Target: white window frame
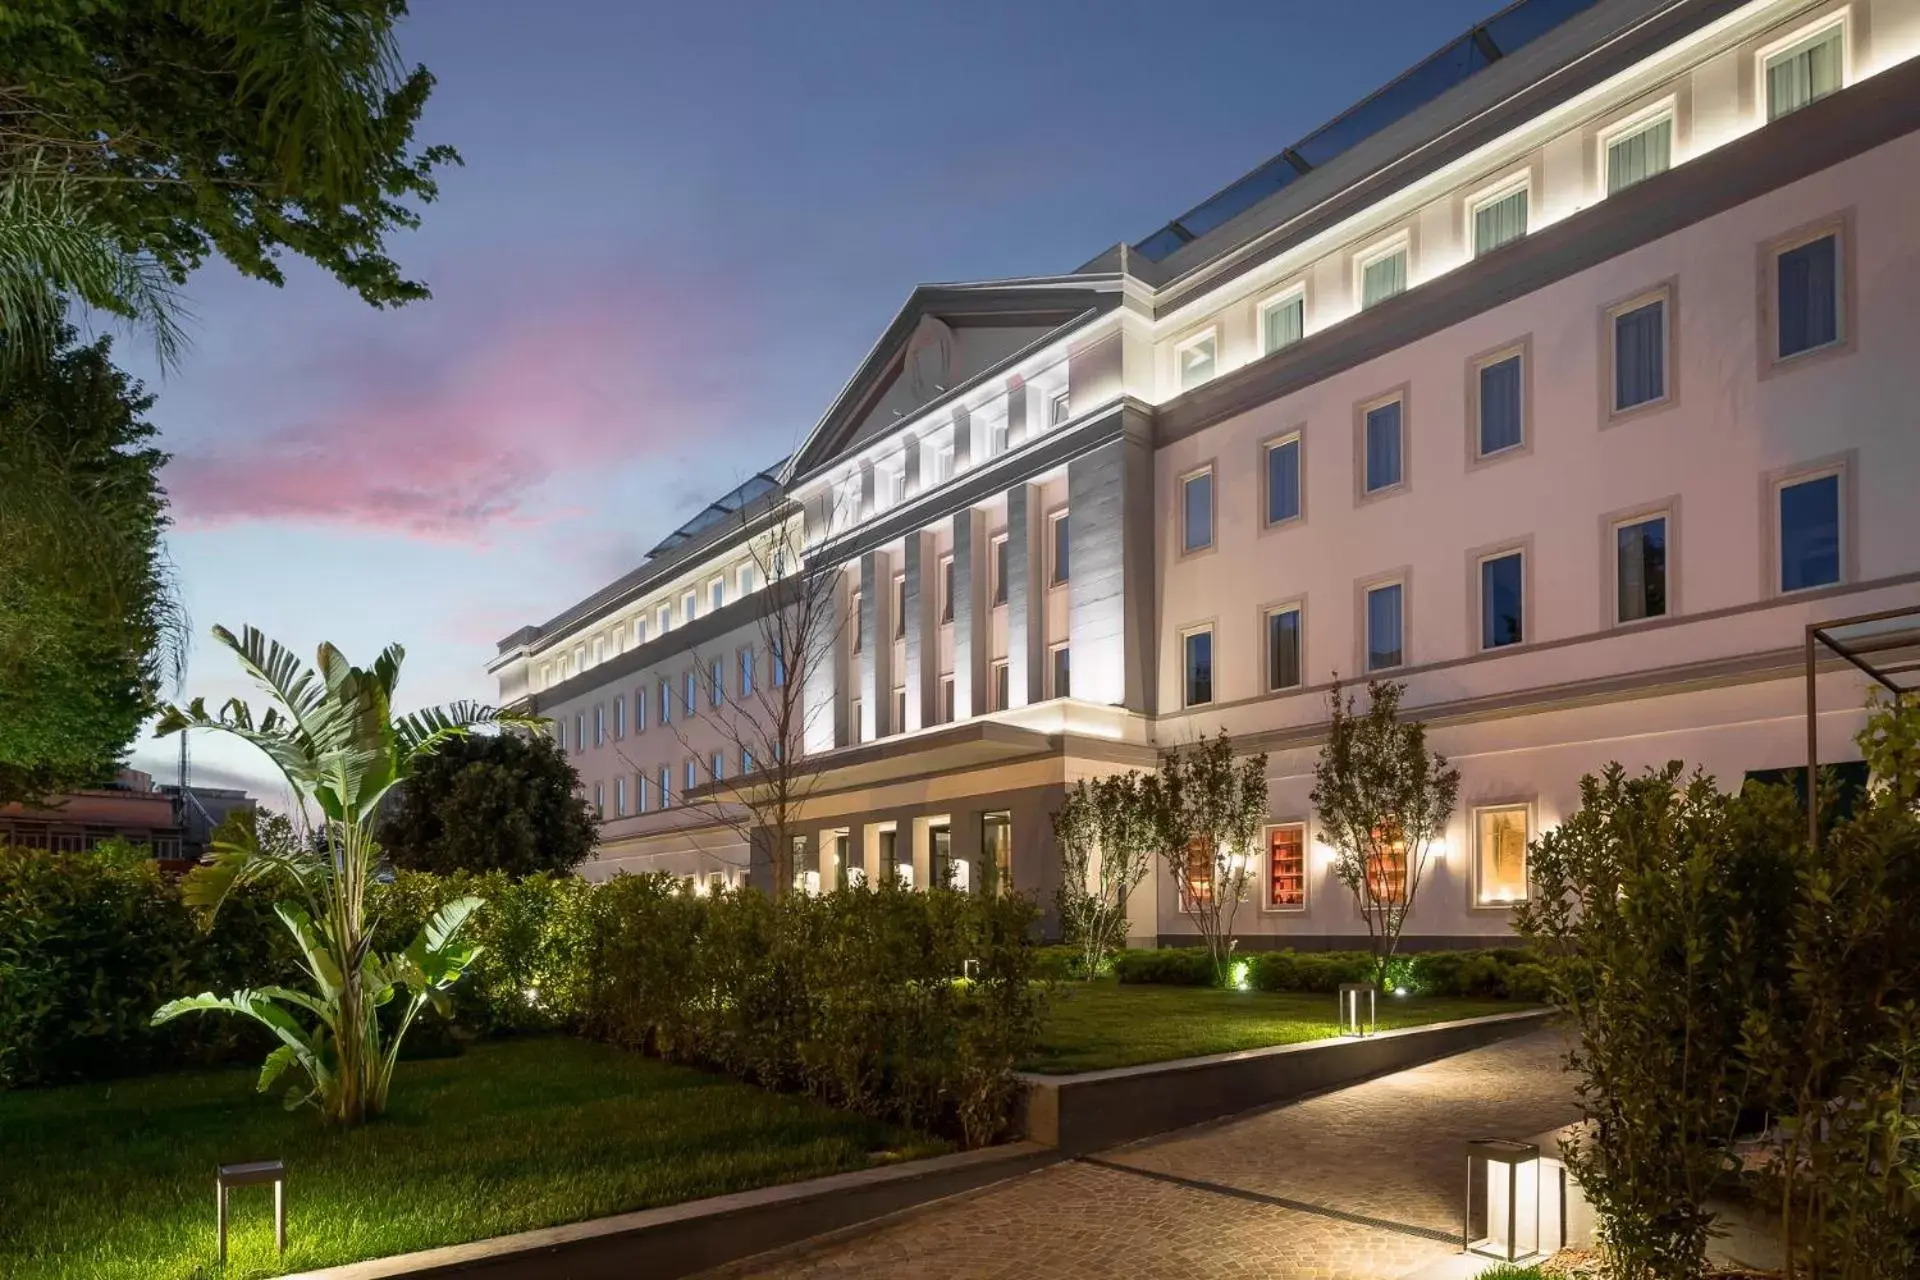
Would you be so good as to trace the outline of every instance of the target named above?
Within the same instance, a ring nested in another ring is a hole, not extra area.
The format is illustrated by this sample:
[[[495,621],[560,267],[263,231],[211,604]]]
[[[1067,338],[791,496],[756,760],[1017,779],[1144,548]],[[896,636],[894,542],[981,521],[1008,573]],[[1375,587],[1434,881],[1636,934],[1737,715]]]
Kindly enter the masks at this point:
[[[1260,613],[1262,670],[1262,686],[1267,693],[1279,693],[1305,689],[1307,681],[1305,598],[1295,598],[1263,607]],[[1272,645],[1272,620],[1275,616],[1291,612],[1296,614],[1299,620],[1296,628],[1299,639],[1298,681],[1291,685],[1277,686],[1272,683],[1273,662]]]
[[[1049,589],[1065,587],[1070,580],[1071,568],[1071,525],[1067,527],[1068,549],[1067,576],[1062,576],[1058,562],[1058,549],[1060,545],[1059,525],[1070,518],[1070,509],[1064,507],[1048,514],[1046,531],[1047,541],[1045,553],[1047,562],[1047,584]]]
[[[1853,560],[1853,539],[1852,459],[1848,454],[1768,473],[1764,488],[1766,503],[1763,520],[1768,535],[1766,597],[1777,599],[1795,597],[1846,586],[1857,580]],[[1781,519],[1780,502],[1785,489],[1829,477],[1836,478],[1836,487],[1839,576],[1836,582],[1817,584],[1788,590],[1781,585],[1784,567],[1783,542],[1785,530]]]
[[[1841,60],[1840,93],[1855,83],[1852,32],[1848,5],[1808,22],[1789,35],[1766,44],[1754,52],[1754,123],[1762,126],[1777,118],[1770,116],[1768,63],[1798,46],[1822,41],[1836,28],[1839,32]]]
[[[1009,535],[1004,531],[988,538],[989,608],[1006,607],[1010,602],[1010,585],[1006,580],[1010,551],[1003,550],[1009,546]]]
[[[1263,357],[1285,349],[1285,346],[1269,346],[1267,339],[1268,326],[1267,322],[1269,313],[1298,301],[1301,309],[1301,337],[1287,346],[1295,345],[1307,337],[1307,284],[1297,280],[1261,301],[1256,307],[1255,317],[1258,339]]]
[[[1070,696],[1071,674],[1070,641],[1062,641],[1047,646],[1047,661],[1045,673],[1046,694],[1049,699]],[[1057,688],[1057,675],[1059,656],[1062,652],[1067,654],[1069,691],[1063,692]]]
[[[1011,709],[1010,659],[1002,658],[991,662],[988,667],[989,699],[992,711],[1003,711]]]
[[[1180,557],[1188,557],[1212,551],[1217,547],[1218,495],[1214,464],[1210,461],[1186,472],[1179,477],[1179,499],[1177,511],[1178,526],[1177,543]],[[1204,478],[1208,485],[1208,522],[1205,541],[1195,546],[1187,546],[1187,500],[1190,484]]]
[[[1536,828],[1535,805],[1532,800],[1492,801],[1473,805],[1469,811],[1470,830],[1468,834],[1470,905],[1472,909],[1483,911],[1506,911],[1531,900],[1531,868],[1530,845]],[[1527,891],[1521,898],[1489,900],[1484,897],[1482,875],[1483,861],[1481,821],[1482,815],[1516,811],[1524,815],[1525,837],[1523,841],[1523,879]]]
[[[956,677],[954,673],[946,673],[938,677],[939,710],[942,724],[957,722],[959,712],[956,694]]]
[[[1679,167],[1683,159],[1680,148],[1678,101],[1676,95],[1667,95],[1609,124],[1596,134],[1598,189],[1594,195],[1599,200],[1620,193],[1612,191],[1609,165],[1611,148],[1619,142],[1635,134],[1656,126],[1664,119],[1668,124],[1669,138],[1668,170]],[[1621,191],[1638,185],[1637,181]]]
[[[1677,503],[1667,502],[1605,517],[1606,536],[1602,552],[1607,567],[1604,576],[1607,594],[1604,604],[1604,615],[1608,629],[1635,628],[1678,616],[1678,520]],[[1661,614],[1633,619],[1621,618],[1618,534],[1623,529],[1655,520],[1665,522],[1665,609]]]
[[[1478,653],[1504,653],[1521,649],[1533,642],[1531,548],[1525,540],[1477,550],[1470,555],[1472,581],[1470,595],[1474,606],[1471,621],[1472,651]],[[1485,626],[1485,591],[1484,568],[1487,563],[1516,556],[1520,558],[1521,586],[1521,633],[1519,639],[1507,644],[1490,646],[1486,643]]]
[[[937,584],[940,591],[938,625],[953,625],[955,614],[954,554],[947,553],[937,558]]]
[[[1214,706],[1220,701],[1218,685],[1220,670],[1217,628],[1211,620],[1182,628],[1179,633],[1179,649],[1180,665],[1178,671],[1180,702],[1182,709],[1196,709]],[[1205,634],[1209,640],[1211,671],[1209,675],[1209,698],[1203,702],[1191,701],[1188,674],[1188,647],[1191,639]]]
[[[1047,396],[1047,424],[1049,428],[1059,426],[1071,420],[1071,409],[1070,389],[1062,385]]]
[[[908,628],[909,596],[905,571],[892,575],[890,601],[894,615],[891,639],[895,641],[903,640],[906,636]]]
[[[1174,348],[1174,378],[1176,393],[1183,393],[1213,380],[1221,374],[1221,353],[1220,332],[1218,324],[1211,324],[1179,341]],[[1189,381],[1186,372],[1186,354],[1204,345],[1210,348],[1210,367],[1206,376]]]
[[[1679,317],[1677,280],[1670,278],[1602,308],[1602,427],[1675,406],[1679,398],[1678,336]],[[1620,317],[1642,309],[1657,302],[1663,306],[1663,388],[1659,397],[1624,407],[1617,403],[1617,322]]]
[[[1354,253],[1352,261],[1352,282],[1354,309],[1356,313],[1369,309],[1365,299],[1365,276],[1367,268],[1400,253],[1406,254],[1406,266],[1401,294],[1414,287],[1412,234],[1405,228]],[[1398,293],[1378,301],[1388,301]]]
[[[1359,632],[1359,650],[1357,666],[1363,676],[1369,677],[1378,672],[1399,671],[1413,665],[1411,658],[1411,608],[1410,573],[1401,571],[1364,580],[1358,584]],[[1372,648],[1370,630],[1371,615],[1370,598],[1375,591],[1394,586],[1400,587],[1400,654],[1398,663],[1375,667],[1370,662]]]
[[[1532,416],[1532,375],[1531,334],[1476,355],[1468,360],[1466,381],[1468,446],[1469,466],[1487,464],[1530,453],[1533,445]],[[1484,408],[1481,390],[1481,375],[1483,370],[1516,358],[1520,361],[1520,439],[1515,443],[1489,452],[1482,450],[1482,419]]]
[[[1305,521],[1307,512],[1306,457],[1305,433],[1302,428],[1297,427],[1262,441],[1260,450],[1261,525],[1262,531],[1285,528]],[[1269,518],[1272,510],[1271,471],[1271,454],[1273,450],[1284,447],[1290,443],[1296,446],[1296,468],[1299,494],[1298,510],[1292,515],[1276,521]]]
[[[1303,819],[1267,822],[1261,829],[1261,857],[1262,883],[1259,897],[1260,909],[1265,912],[1287,915],[1300,915],[1306,913],[1312,904],[1312,846],[1309,823]],[[1272,900],[1272,832],[1283,829],[1297,829],[1301,837],[1301,862],[1302,899],[1299,904],[1277,905]]]
[[[1355,446],[1355,478],[1356,504],[1371,502],[1409,491],[1411,487],[1411,405],[1410,384],[1404,384],[1356,404],[1354,414]],[[1371,413],[1395,402],[1399,403],[1399,476],[1394,482],[1371,489],[1367,488],[1369,455],[1368,420]]]
[[[1534,227],[1535,204],[1531,170],[1527,169],[1486,187],[1468,198],[1466,202],[1466,238],[1470,261],[1532,235]],[[1527,198],[1526,225],[1517,238],[1482,250],[1477,243],[1477,217],[1482,209],[1511,197],[1525,191]]]

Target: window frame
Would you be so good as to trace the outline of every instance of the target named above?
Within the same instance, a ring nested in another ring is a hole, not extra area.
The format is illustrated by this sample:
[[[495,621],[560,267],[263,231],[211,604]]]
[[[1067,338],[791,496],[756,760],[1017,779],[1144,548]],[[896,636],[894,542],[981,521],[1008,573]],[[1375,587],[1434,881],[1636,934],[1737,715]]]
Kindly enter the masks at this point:
[[[1763,599],[1774,600],[1797,598],[1847,587],[1858,583],[1857,538],[1857,450],[1848,451],[1770,471],[1762,479]],[[1786,590],[1782,584],[1784,561],[1782,541],[1785,532],[1780,514],[1780,499],[1784,489],[1829,477],[1836,477],[1839,580]]]
[[[1262,606],[1259,612],[1262,688],[1268,695],[1298,692],[1308,688],[1307,634],[1305,625],[1306,617],[1306,597],[1301,595]],[[1296,630],[1299,640],[1298,669],[1298,681],[1293,685],[1277,686],[1272,683],[1273,665],[1272,620],[1276,615],[1292,612],[1299,616]]]
[[[1471,470],[1531,454],[1534,442],[1533,419],[1534,414],[1532,334],[1528,333],[1469,357],[1465,371],[1467,467]],[[1520,360],[1520,401],[1521,437],[1518,443],[1488,452],[1482,451],[1482,398],[1481,377],[1483,370],[1514,358]]]
[[[1463,241],[1468,251],[1468,261],[1475,261],[1510,245],[1524,240],[1533,233],[1535,220],[1534,195],[1536,187],[1530,165],[1516,174],[1509,174],[1466,197],[1464,203],[1465,224]],[[1524,194],[1526,201],[1525,221],[1521,232],[1512,239],[1483,249],[1477,244],[1478,213],[1517,194]]]
[[[1533,616],[1534,559],[1532,537],[1528,535],[1470,550],[1467,554],[1469,615],[1469,652],[1473,654],[1502,654],[1525,649],[1536,641],[1536,631]],[[1485,632],[1484,565],[1513,556],[1520,557],[1520,610],[1521,632],[1518,640],[1500,645],[1487,645]]]
[[[1638,628],[1681,616],[1679,550],[1680,540],[1680,501],[1676,494],[1666,498],[1604,514],[1600,518],[1602,571],[1601,630],[1612,631]],[[1618,533],[1623,528],[1655,519],[1666,521],[1665,609],[1662,614],[1634,619],[1620,618]]]
[[[1403,226],[1355,251],[1352,256],[1351,280],[1353,309],[1356,314],[1369,310],[1409,291],[1415,286],[1414,265],[1414,228],[1409,225]],[[1369,304],[1365,301],[1365,278],[1367,269],[1403,252],[1406,256],[1403,284],[1400,290]]]
[[[949,672],[938,676],[937,680],[939,701],[938,706],[941,715],[940,724],[954,724],[958,718],[957,685],[955,673]]]
[[[1008,531],[1004,530],[988,536],[989,600],[989,609],[1007,607],[1010,602],[1010,587],[1007,581],[1010,568],[1010,543]]]
[[[1597,201],[1616,197],[1677,167],[1684,159],[1682,129],[1682,96],[1678,91],[1666,90],[1627,107],[1595,131],[1595,181],[1593,185],[1593,198]],[[1639,133],[1657,127],[1663,120],[1668,124],[1669,152],[1667,168],[1615,190],[1610,187],[1610,152],[1615,145]]]
[[[1387,391],[1355,403],[1353,412],[1354,426],[1354,485],[1356,506],[1396,496],[1411,491],[1411,382],[1405,382]],[[1397,401],[1400,407],[1399,418],[1400,472],[1396,482],[1371,490],[1367,489],[1368,414]]]
[[[1070,641],[1061,641],[1047,646],[1047,663],[1045,673],[1046,695],[1048,699],[1071,697],[1071,648]],[[1064,691],[1058,688],[1060,664],[1063,654],[1067,662],[1068,688]]]
[[[1412,570],[1408,566],[1356,581],[1356,626],[1357,648],[1355,669],[1368,679],[1376,673],[1402,671],[1414,665],[1411,654],[1411,619],[1412,615],[1411,586]],[[1400,650],[1398,663],[1376,667],[1370,663],[1371,643],[1369,602],[1373,592],[1397,585],[1400,590]]]
[[[954,570],[955,558],[953,553],[949,552],[938,557],[936,570],[940,591],[941,608],[937,625],[944,626],[953,625],[955,618],[955,587]]]
[[[1277,291],[1261,299],[1255,306],[1255,327],[1262,359],[1297,345],[1306,339],[1308,332],[1309,287],[1305,278],[1296,278]],[[1275,346],[1268,343],[1268,318],[1271,313],[1295,302],[1299,303],[1301,314],[1300,337],[1291,343]]]
[[[1063,506],[1048,513],[1046,517],[1047,546],[1045,551],[1047,563],[1047,585],[1049,590],[1067,586],[1071,579],[1071,526],[1067,523],[1071,514],[1070,508]],[[1066,564],[1064,574],[1061,567],[1062,534],[1061,529],[1065,524],[1066,550]]]
[[[754,645],[748,644],[739,648],[737,652],[736,685],[738,696],[744,699],[753,696],[757,675],[757,658]]]
[[[1071,398],[1069,386],[1062,386],[1048,393],[1045,401],[1047,413],[1046,427],[1050,429],[1063,425],[1071,420]]]
[[[1262,534],[1304,524],[1307,518],[1307,485],[1306,432],[1304,424],[1300,424],[1260,441],[1260,530]],[[1276,521],[1270,519],[1272,505],[1270,453],[1289,444],[1295,445],[1298,509],[1295,514]]]
[[[1183,711],[1217,706],[1220,702],[1218,630],[1212,619],[1183,626],[1178,632],[1179,642],[1180,666],[1178,670],[1180,707]],[[1206,636],[1208,644],[1208,698],[1204,701],[1193,701],[1189,663],[1189,644],[1199,636]]]
[[[1854,47],[1857,27],[1849,4],[1838,4],[1809,19],[1787,35],[1770,41],[1755,49],[1750,62],[1753,90],[1752,121],[1762,127],[1822,100],[1814,99],[1779,116],[1772,115],[1769,97],[1769,62],[1802,46],[1822,41],[1834,32],[1838,32],[1841,60],[1840,83],[1834,94],[1843,92],[1856,82],[1856,61]]]
[[[1213,459],[1209,459],[1178,476],[1179,501],[1176,505],[1176,532],[1178,559],[1186,559],[1210,553],[1217,549],[1218,493],[1216,470]],[[1187,505],[1190,484],[1204,477],[1208,486],[1208,502],[1206,540],[1202,544],[1189,547],[1186,542],[1188,530]]]
[[[990,711],[999,712],[1011,710],[1010,658],[1002,658],[988,662],[988,698],[990,705]]]
[[[1537,828],[1537,800],[1533,797],[1508,799],[1491,799],[1475,802],[1468,807],[1468,818],[1471,825],[1467,841],[1469,864],[1467,879],[1470,911],[1509,911],[1532,900],[1531,858],[1530,847]],[[1489,901],[1484,898],[1482,890],[1482,842],[1481,819],[1483,814],[1517,812],[1524,816],[1525,836],[1522,846],[1523,866],[1522,875],[1526,890],[1524,897]]]
[[[1217,322],[1206,324],[1175,343],[1173,351],[1175,394],[1183,394],[1218,378],[1221,373],[1221,340],[1220,327]],[[1185,358],[1187,353],[1203,345],[1210,346],[1210,361],[1209,370],[1205,377],[1191,381],[1187,380]]]
[[[852,633],[849,652],[854,655],[863,653],[865,628],[862,609],[864,598],[863,590],[856,588],[849,592],[850,616],[852,623]]]
[[[1761,380],[1855,351],[1857,326],[1854,244],[1855,210],[1852,206],[1804,223],[1757,246],[1758,329],[1759,375]],[[1779,354],[1779,259],[1783,254],[1830,236],[1835,239],[1837,300],[1836,307],[1837,338],[1833,341],[1787,355]]]
[[[1607,305],[1600,311],[1601,371],[1600,400],[1602,429],[1678,406],[1680,399],[1679,363],[1677,357],[1677,335],[1680,321],[1678,276],[1672,276]],[[1620,317],[1642,309],[1657,302],[1663,304],[1663,395],[1623,408],[1617,406],[1617,347],[1616,324]]]
[[[908,690],[906,685],[900,684],[892,687],[889,703],[890,719],[887,736],[897,735],[906,731],[906,725],[908,706]]]
[[[890,599],[894,614],[891,639],[900,642],[906,638],[908,627],[908,593],[907,574],[903,571],[892,575]]]
[[[1266,914],[1301,915],[1309,911],[1313,896],[1311,887],[1312,849],[1310,823],[1306,818],[1269,820],[1261,828],[1261,847],[1262,887],[1260,895],[1260,910]],[[1298,904],[1276,904],[1273,899],[1272,834],[1279,830],[1299,830],[1301,846],[1301,863],[1300,867],[1301,899]]]

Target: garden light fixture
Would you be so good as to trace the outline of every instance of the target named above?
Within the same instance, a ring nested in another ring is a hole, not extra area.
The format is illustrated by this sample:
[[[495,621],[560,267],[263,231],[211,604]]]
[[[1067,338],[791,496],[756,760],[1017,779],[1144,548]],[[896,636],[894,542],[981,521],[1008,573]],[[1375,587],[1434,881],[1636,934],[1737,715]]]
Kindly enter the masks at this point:
[[[229,1193],[232,1187],[272,1184],[274,1193],[274,1211],[276,1243],[279,1254],[284,1255],[286,1247],[285,1165],[280,1159],[217,1166],[216,1180],[216,1208],[219,1263],[224,1268],[228,1253]]]
[[[1376,987],[1371,983],[1341,983],[1337,989],[1339,1034],[1343,1036],[1362,1037],[1372,1035],[1377,1029]]]
[[[1462,1237],[1463,1251],[1513,1263],[1541,1253],[1541,1172],[1540,1147],[1534,1143],[1492,1138],[1467,1142],[1468,1175]],[[1485,1232],[1478,1240],[1473,1237],[1476,1171],[1480,1174]]]

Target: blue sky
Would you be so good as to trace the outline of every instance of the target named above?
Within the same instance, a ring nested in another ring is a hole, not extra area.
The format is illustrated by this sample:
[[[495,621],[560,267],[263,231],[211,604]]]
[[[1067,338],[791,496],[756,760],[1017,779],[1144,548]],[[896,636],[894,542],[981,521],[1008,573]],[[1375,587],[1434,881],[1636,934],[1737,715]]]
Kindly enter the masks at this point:
[[[389,250],[435,297],[396,311],[376,311],[296,261],[282,290],[210,266],[189,284],[192,345],[178,370],[161,379],[128,337],[119,349],[156,392],[176,524],[168,543],[196,635],[185,692],[220,698],[247,689],[207,628],[252,623],[304,653],[328,638],[362,662],[395,639],[408,647],[402,699],[409,705],[494,694],[483,667],[502,634],[549,616],[623,571],[697,507],[796,446],[915,283],[1065,272],[1121,240],[1139,240],[1497,8],[1491,0],[1147,4],[1118,0],[616,3],[605,0],[423,0],[400,32],[403,54],[439,77],[418,137],[462,151],[419,231],[395,237]],[[193,745],[196,779],[215,784],[241,779],[277,802],[264,762],[241,746],[200,738]],[[171,778],[174,746],[144,742],[134,762]]]

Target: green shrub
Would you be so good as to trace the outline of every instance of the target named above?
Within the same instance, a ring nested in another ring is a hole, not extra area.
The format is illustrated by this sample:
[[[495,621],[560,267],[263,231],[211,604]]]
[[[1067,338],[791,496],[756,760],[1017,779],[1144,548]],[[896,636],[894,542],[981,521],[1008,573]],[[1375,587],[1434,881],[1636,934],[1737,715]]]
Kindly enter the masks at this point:
[[[1033,973],[1036,978],[1055,981],[1079,981],[1085,978],[1084,950],[1081,946],[1056,944],[1036,947],[1033,953]],[[1113,959],[1109,956],[1105,972],[1112,973]]]
[[[1211,986],[1214,982],[1214,969],[1210,953],[1204,947],[1129,949],[1114,956],[1114,971],[1120,983],[1198,986]]]

